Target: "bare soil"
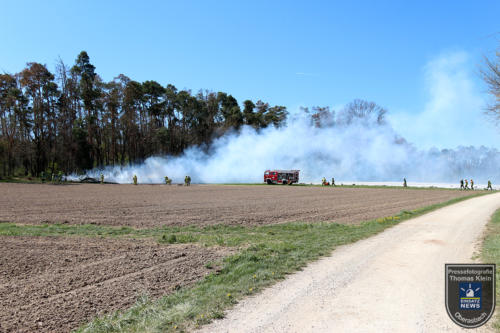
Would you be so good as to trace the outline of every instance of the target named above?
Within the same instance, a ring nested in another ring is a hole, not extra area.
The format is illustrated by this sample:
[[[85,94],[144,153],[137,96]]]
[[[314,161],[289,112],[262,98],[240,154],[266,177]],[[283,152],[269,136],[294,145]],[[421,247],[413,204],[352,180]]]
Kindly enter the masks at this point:
[[[64,237],[0,237],[0,332],[67,332],[90,320],[97,315],[131,306],[142,295],[148,295],[153,298],[170,293],[177,288],[196,282],[210,271],[204,264],[219,259],[228,254],[227,250],[200,247],[193,245],[161,245],[144,241]]]
[[[396,214],[403,210],[409,210],[467,195],[472,193],[468,191],[429,189],[355,188],[288,186],[209,185],[193,185],[189,187],[173,185],[139,185],[87,184],[53,185],[0,183],[0,221],[33,224],[53,223],[90,224],[122,226],[132,226],[142,228],[165,226],[226,224],[237,225],[260,225],[293,221],[355,223],[362,221]]]

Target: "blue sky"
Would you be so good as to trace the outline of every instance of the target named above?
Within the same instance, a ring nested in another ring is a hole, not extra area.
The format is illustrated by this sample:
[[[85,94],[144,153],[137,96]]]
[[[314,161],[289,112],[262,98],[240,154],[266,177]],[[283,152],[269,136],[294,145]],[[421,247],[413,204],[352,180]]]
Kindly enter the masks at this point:
[[[44,63],[52,70],[58,56],[71,65],[81,50],[87,50],[100,76],[107,81],[122,73],[138,81],[155,80],[165,85],[170,82],[179,88],[206,89],[231,93],[241,102],[245,99],[259,99],[295,110],[300,106],[327,105],[338,107],[355,98],[371,100],[389,109],[390,120],[396,129],[419,147],[450,147],[473,144],[500,147],[499,130],[481,113],[489,98],[477,73],[483,56],[491,56],[500,45],[499,1],[421,1],[410,3],[399,1],[104,1],[0,1],[2,12],[0,23],[0,71],[19,72],[29,60]]]

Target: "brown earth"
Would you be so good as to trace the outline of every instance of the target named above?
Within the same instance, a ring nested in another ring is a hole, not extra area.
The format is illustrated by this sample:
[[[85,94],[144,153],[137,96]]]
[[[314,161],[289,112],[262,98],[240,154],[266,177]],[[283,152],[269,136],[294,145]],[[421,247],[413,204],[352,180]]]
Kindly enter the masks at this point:
[[[151,297],[157,297],[171,292],[181,286],[192,284],[200,279],[210,271],[204,264],[224,257],[228,250],[203,248],[192,245],[172,245],[164,246],[144,241],[63,237],[0,237],[0,332],[67,332],[90,320],[97,315],[131,306],[139,296],[147,294]]]
[[[111,225],[120,226],[126,225],[142,228],[167,225],[186,225],[233,224],[258,225],[294,221],[333,221],[341,223],[354,223],[375,218],[397,214],[402,210],[409,210],[472,194],[467,191],[431,189],[357,188],[289,186],[206,185],[195,185],[188,187],[173,185],[137,185],[90,184],[52,185],[0,183],[0,221],[31,224],[58,223]]]

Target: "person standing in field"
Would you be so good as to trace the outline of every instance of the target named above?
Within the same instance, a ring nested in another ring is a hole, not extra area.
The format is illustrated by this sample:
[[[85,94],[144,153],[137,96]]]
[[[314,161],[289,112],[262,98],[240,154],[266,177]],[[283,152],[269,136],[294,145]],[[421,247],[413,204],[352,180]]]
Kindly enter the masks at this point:
[[[464,181],[462,178],[460,181],[460,189],[463,190],[464,190]]]
[[[186,186],[190,186],[191,179],[190,176],[186,176],[185,179],[185,184]]]
[[[465,181],[464,190],[468,190],[469,189],[468,186],[468,181],[466,178]]]
[[[335,180],[333,176],[332,179],[332,184],[330,185],[335,186]]]
[[[486,190],[493,190],[491,181],[489,179],[488,182]]]
[[[407,187],[407,182],[406,178],[404,178],[403,185],[403,187]]]
[[[471,186],[471,190],[474,190],[474,182],[472,178],[470,181]]]
[[[138,184],[137,176],[134,174],[133,179],[133,184],[136,185]]]
[[[101,172],[100,179],[100,183],[103,184],[104,182],[104,176]]]

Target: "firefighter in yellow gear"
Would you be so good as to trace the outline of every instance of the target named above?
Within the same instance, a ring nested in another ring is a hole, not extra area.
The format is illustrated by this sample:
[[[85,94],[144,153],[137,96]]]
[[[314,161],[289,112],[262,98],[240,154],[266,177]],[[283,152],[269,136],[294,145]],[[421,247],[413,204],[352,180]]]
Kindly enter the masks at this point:
[[[466,178],[465,181],[464,189],[467,190],[469,189],[468,185],[468,181]]]
[[[488,182],[486,190],[493,190],[491,181],[489,179]]]
[[[324,176],[322,179],[322,184],[323,186],[326,185],[326,179]]]
[[[474,182],[472,178],[470,181],[471,186],[471,190],[474,190]]]
[[[403,187],[407,187],[407,182],[406,178],[404,178],[403,183]]]
[[[190,186],[191,181],[191,177],[190,176],[186,176],[185,179],[185,184],[186,186]]]
[[[104,182],[104,176],[102,173],[100,176],[100,183],[103,184]]]
[[[134,174],[133,179],[133,184],[136,185],[138,184],[137,176]]]

